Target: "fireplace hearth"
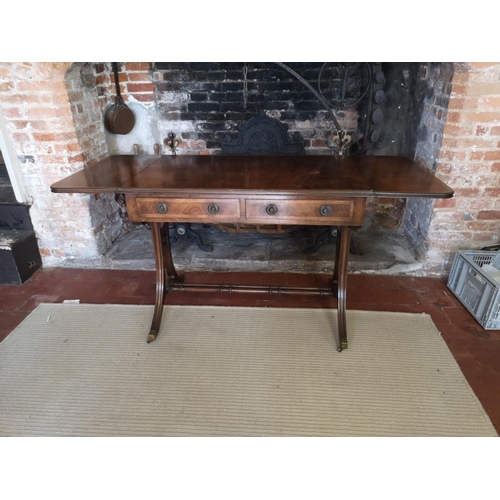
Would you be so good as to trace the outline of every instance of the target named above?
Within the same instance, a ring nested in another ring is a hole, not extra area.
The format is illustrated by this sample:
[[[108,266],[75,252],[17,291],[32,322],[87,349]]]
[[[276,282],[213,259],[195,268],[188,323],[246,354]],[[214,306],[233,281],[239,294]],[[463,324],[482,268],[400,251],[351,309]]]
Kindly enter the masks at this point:
[[[193,271],[210,271],[228,272],[233,271],[311,273],[332,273],[335,245],[324,245],[315,254],[306,255],[303,250],[313,245],[317,232],[311,227],[303,227],[292,233],[263,236],[257,233],[224,233],[213,227],[205,227],[199,224],[192,226],[213,249],[209,254],[187,240],[181,240],[172,246],[173,259],[179,269]],[[383,274],[423,274],[422,265],[404,235],[388,229],[373,226],[362,231],[355,232],[353,238],[357,251],[356,255],[349,255],[349,272],[377,272]],[[136,225],[133,229],[119,238],[112,247],[102,258],[105,266],[114,269],[130,269],[155,270],[155,264],[151,233],[142,225]]]
[[[152,135],[147,144],[136,132],[120,138],[107,134],[108,149],[119,154],[134,151],[152,152],[153,144],[165,144],[165,138],[175,136],[179,139],[175,154],[223,154],[282,153],[298,144],[305,154],[345,154],[418,156],[425,167],[434,170],[439,149],[453,68],[445,65],[437,65],[424,71],[423,66],[415,63],[387,64],[383,63],[151,63],[151,74],[154,91],[154,106],[149,113],[155,125],[146,131]],[[430,203],[397,199],[385,199],[369,203],[365,226],[357,232],[361,239],[375,229],[406,239],[416,250],[412,253],[419,258],[425,254],[425,236],[431,217]],[[242,145],[242,137],[249,126],[266,119],[282,126],[289,146],[273,144],[268,130],[260,130]],[[209,241],[204,241],[205,237],[188,226],[179,228],[173,248],[185,239],[209,252],[218,239],[227,240],[223,233],[211,232]],[[311,252],[316,241],[332,246],[334,228],[318,229],[307,250]],[[258,231],[265,242],[269,231]],[[440,118],[434,110],[436,104],[442,108]],[[436,86],[436,76],[445,81]],[[378,268],[390,265],[386,259]],[[163,154],[172,153],[167,147]]]
[[[260,119],[273,121],[283,127],[287,143],[300,145],[305,154],[322,154],[400,155],[419,158],[426,167],[435,171],[453,69],[451,65],[435,65],[429,68],[413,63],[151,63],[154,105],[149,111],[150,121],[155,123],[145,131],[153,136],[147,141],[137,132],[118,138],[110,133],[106,135],[109,151],[119,153],[138,151],[150,153],[155,144],[166,144],[165,138],[175,136],[178,140],[174,154],[257,154],[267,147],[267,154],[286,152],[283,144],[279,150],[270,141],[268,130],[254,133],[252,146],[247,139],[244,148],[241,143],[246,127]],[[402,253],[406,260],[418,259],[425,255],[425,237],[432,213],[432,203],[398,199],[384,199],[368,203],[366,223],[356,233],[361,240],[379,230],[408,242],[415,250]],[[230,239],[222,232],[195,231],[189,226],[179,228],[173,239],[174,247],[190,243],[205,251],[216,248],[218,239],[229,247]],[[317,241],[334,249],[334,228],[326,227],[307,239],[291,234],[288,238],[298,238],[297,246],[308,240],[311,244],[302,250],[310,253],[318,249]],[[264,247],[277,246],[276,241],[267,242],[269,231],[257,230],[261,235],[251,237],[256,241],[262,238]],[[390,258],[370,265],[376,269],[391,267],[394,263]],[[440,117],[435,109],[436,105],[442,109]],[[351,254],[356,252],[354,237]],[[107,94],[102,86],[97,93]],[[375,250],[367,255],[381,254]],[[164,154],[173,153],[166,147]],[[193,261],[202,262],[197,256]]]

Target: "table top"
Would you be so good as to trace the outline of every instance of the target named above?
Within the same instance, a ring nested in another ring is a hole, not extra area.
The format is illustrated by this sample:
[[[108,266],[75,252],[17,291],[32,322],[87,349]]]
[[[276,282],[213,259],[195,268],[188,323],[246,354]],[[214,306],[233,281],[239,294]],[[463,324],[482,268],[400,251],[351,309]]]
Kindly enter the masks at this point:
[[[258,194],[351,197],[402,197],[449,198],[453,196],[453,191],[433,174],[411,159],[393,156],[271,155],[262,156],[200,155],[154,156],[148,155],[118,155],[108,157],[65,178],[50,187],[54,193],[114,193],[156,195],[204,195],[220,193],[239,195]]]

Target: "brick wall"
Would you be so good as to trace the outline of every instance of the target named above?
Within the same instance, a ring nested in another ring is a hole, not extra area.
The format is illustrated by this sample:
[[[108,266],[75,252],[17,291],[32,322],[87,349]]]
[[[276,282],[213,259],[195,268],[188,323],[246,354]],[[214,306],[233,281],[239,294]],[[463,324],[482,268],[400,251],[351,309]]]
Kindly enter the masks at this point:
[[[289,125],[290,134],[298,133],[304,141],[307,152],[311,154],[332,154],[331,134],[334,128],[329,116],[313,93],[286,71],[271,63],[248,64],[245,78],[245,63],[134,63],[126,62],[120,64],[119,76],[121,93],[125,102],[137,113],[143,113],[144,108],[148,108],[146,120],[150,131],[134,131],[128,138],[107,137],[109,150],[126,153],[132,152],[133,143],[139,143],[143,151],[152,152],[154,143],[159,143],[164,149],[163,140],[172,131],[182,138],[181,154],[219,154],[221,142],[227,134],[237,135],[237,125],[258,114],[261,110]],[[110,63],[98,63],[94,65],[99,105],[103,111],[113,100],[116,92]],[[357,132],[357,114],[353,109],[335,112],[341,126],[353,133]],[[294,68],[315,85],[321,63],[295,63]]]
[[[439,200],[434,203],[433,214],[427,237],[428,250],[425,257],[424,268],[426,272],[445,273],[449,271],[455,251],[462,249],[477,249],[500,241],[500,63],[464,63],[455,65],[448,111],[443,132],[442,149],[441,147],[435,174],[455,190],[455,198],[447,200]]]
[[[109,154],[132,154],[134,150],[134,144],[139,144],[141,153],[154,154],[154,144],[160,144],[167,134],[159,132],[158,121],[158,115],[155,104],[154,84],[152,82],[153,75],[150,63],[125,62],[127,63],[118,63],[118,70],[121,95],[124,101],[134,113],[136,117],[136,126],[128,135],[117,135],[105,130],[105,138]],[[101,111],[102,121],[107,107],[114,103],[116,94],[115,79],[111,63],[95,63],[92,65],[98,105]]]
[[[98,97],[96,80],[93,66],[89,64],[74,63],[67,72],[65,78],[68,96],[73,118],[75,132],[78,138],[78,146],[85,160],[85,164],[89,166],[108,155],[102,112]],[[123,203],[118,203],[114,195],[102,195],[97,198],[90,195],[88,199],[92,231],[100,255],[109,249],[128,223],[125,218],[125,209]]]
[[[454,64],[446,63],[425,63],[420,66],[415,91],[415,99],[422,104],[422,110],[417,127],[415,131],[416,139],[413,156],[422,166],[433,172],[437,171],[443,138],[443,132],[446,122],[447,112],[452,86],[452,79],[454,72]],[[409,198],[406,204],[406,213],[403,226],[404,231],[420,259],[428,252],[428,233],[433,213],[434,200],[416,199]]]
[[[127,63],[118,63],[118,71],[119,75],[120,89],[124,102],[129,102],[130,99],[145,103],[149,103],[154,101],[154,85],[151,80],[151,63],[145,63],[129,62]],[[116,93],[115,80],[111,63],[96,63],[94,66],[94,76],[99,105],[102,111],[113,101]]]
[[[84,167],[86,157],[80,146],[78,135],[74,125],[65,79],[69,63],[0,63],[0,101],[7,124],[7,139],[12,142],[31,206],[30,213],[37,237],[44,265],[55,265],[76,260],[91,260],[99,257],[88,209],[88,196],[74,195],[55,195],[50,192],[50,184]]]
[[[324,107],[307,87],[286,71],[272,63],[153,63],[153,82],[155,86],[156,105],[166,132],[173,131],[183,139],[182,149],[191,154],[206,150],[212,154],[220,153],[220,144],[226,135],[237,136],[237,125],[263,111],[289,125],[289,134],[297,133],[304,142],[307,154],[332,154],[329,142],[334,126]],[[316,87],[321,63],[290,63],[291,67]],[[335,112],[342,127],[353,133],[357,132],[357,114],[353,109]]]

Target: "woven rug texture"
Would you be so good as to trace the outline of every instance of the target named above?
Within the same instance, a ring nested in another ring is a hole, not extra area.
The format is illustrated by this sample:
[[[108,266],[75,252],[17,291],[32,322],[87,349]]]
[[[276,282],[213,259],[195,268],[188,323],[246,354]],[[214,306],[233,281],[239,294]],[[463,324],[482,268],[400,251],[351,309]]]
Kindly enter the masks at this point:
[[[429,316],[424,314],[354,311],[347,312],[349,349],[337,353],[337,318],[335,310],[196,306],[166,306],[161,330],[156,341],[147,344],[146,339],[153,312],[152,306],[69,304],[42,304],[0,344],[0,436],[497,436],[496,431]]]

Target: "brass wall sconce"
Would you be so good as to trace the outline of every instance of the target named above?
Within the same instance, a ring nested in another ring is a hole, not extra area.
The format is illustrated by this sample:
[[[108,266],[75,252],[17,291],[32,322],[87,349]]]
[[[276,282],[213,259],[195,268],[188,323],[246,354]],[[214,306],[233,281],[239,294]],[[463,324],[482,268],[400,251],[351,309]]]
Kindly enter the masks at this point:
[[[332,141],[334,146],[338,148],[338,155],[344,155],[345,151],[348,146],[352,141],[352,137],[342,130],[340,130],[333,134]]]
[[[169,133],[167,138],[164,139],[164,143],[172,152],[174,156],[177,154],[177,149],[179,145],[182,141],[182,139],[178,138],[175,133],[171,132],[172,133]]]

